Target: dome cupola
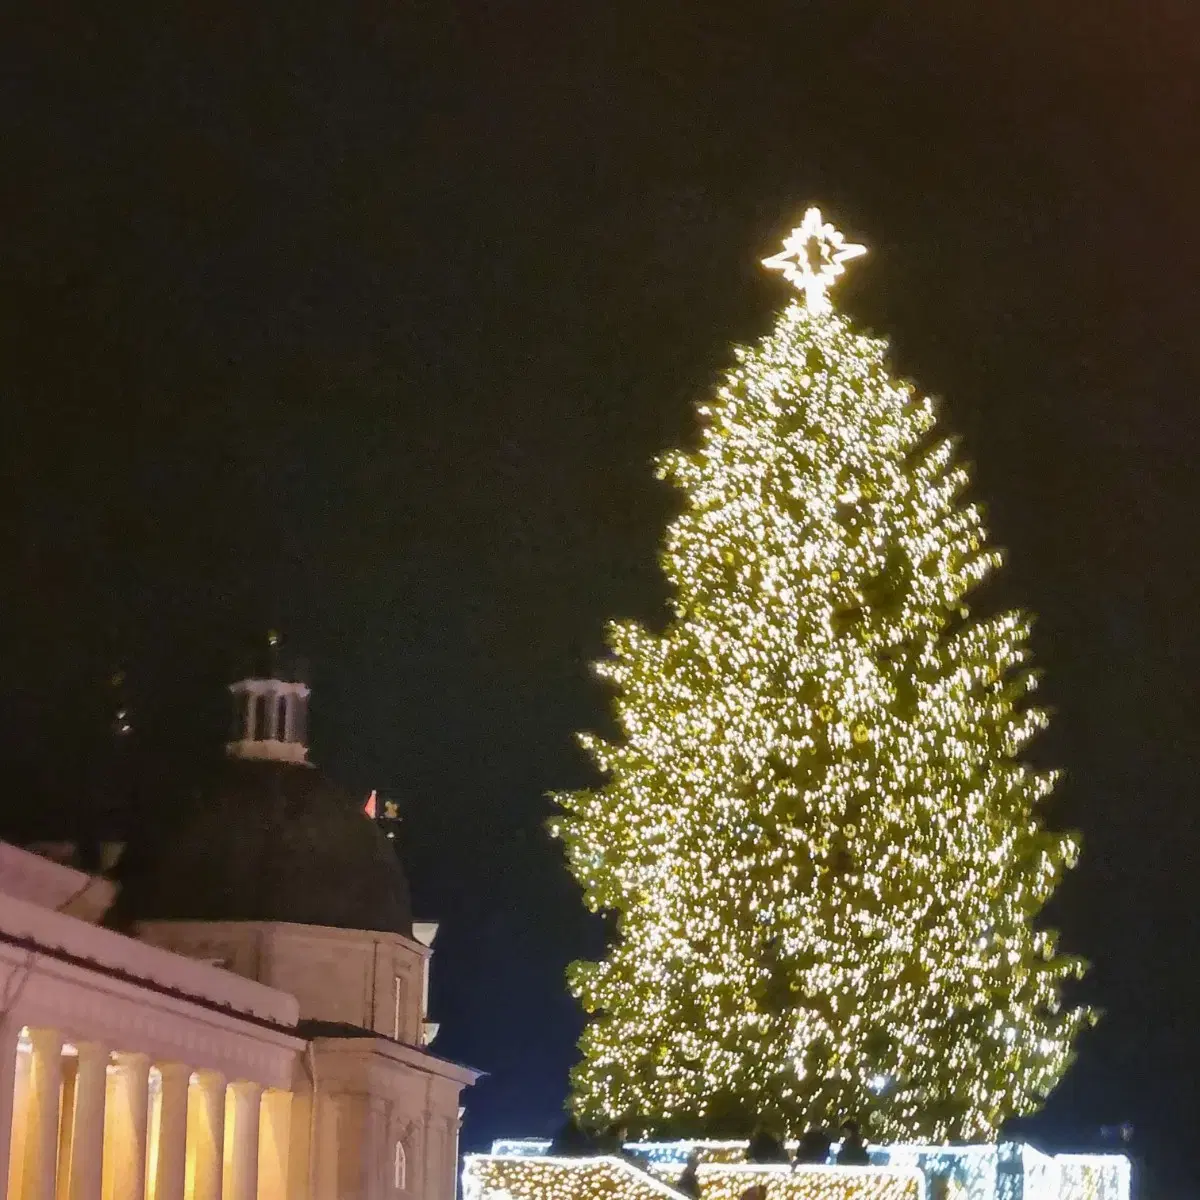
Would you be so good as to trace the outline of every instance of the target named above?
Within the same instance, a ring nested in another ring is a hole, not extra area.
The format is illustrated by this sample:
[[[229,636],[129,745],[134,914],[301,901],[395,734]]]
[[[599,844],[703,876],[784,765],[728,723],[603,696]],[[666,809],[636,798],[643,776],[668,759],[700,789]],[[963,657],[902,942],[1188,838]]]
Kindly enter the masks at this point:
[[[236,732],[215,772],[198,781],[191,800],[180,808],[167,843],[126,879],[122,895],[124,909],[132,920],[287,922],[347,929],[413,934],[409,887],[393,845],[356,799],[334,784],[308,761],[305,718],[310,691],[297,664],[284,662],[277,635],[270,636],[267,659],[250,665],[248,673],[230,687],[235,703]]]
[[[233,697],[233,724],[232,739],[226,746],[227,753],[234,758],[308,765],[307,726],[307,709],[310,691],[298,664],[285,662],[279,646],[279,635],[272,631],[267,638],[267,656],[252,674],[231,684],[229,689]]]

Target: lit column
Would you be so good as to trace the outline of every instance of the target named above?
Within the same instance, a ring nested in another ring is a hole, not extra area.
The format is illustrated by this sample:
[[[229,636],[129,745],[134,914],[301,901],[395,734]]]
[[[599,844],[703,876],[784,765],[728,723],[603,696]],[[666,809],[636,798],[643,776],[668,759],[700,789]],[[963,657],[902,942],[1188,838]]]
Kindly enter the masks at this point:
[[[102,1193],[104,1200],[143,1200],[145,1192],[149,1075],[150,1060],[146,1054],[118,1053],[108,1073],[106,1095]]]
[[[245,729],[244,738],[249,741],[255,740],[257,735],[257,693],[253,690],[248,688],[245,693],[246,711]]]
[[[261,1085],[246,1080],[228,1084],[226,1102],[224,1161],[222,1200],[255,1200],[257,1188],[258,1151]]]
[[[14,1088],[8,1175],[8,1196],[15,1200],[20,1197],[25,1159],[25,1148],[31,1097],[32,1051],[28,1030],[23,1028],[19,1036]]]
[[[28,1108],[20,1200],[55,1200],[63,1039],[61,1031],[46,1029],[32,1029],[29,1034],[32,1045]]]
[[[186,1146],[187,1139],[190,1068],[180,1063],[158,1064],[161,1083],[156,1103],[157,1112],[156,1131],[149,1170],[153,1183],[151,1200],[183,1200],[185,1192]]]
[[[24,1059],[29,1056],[18,1053],[18,1042],[21,1030],[19,1023],[11,1019],[0,1020],[0,1182],[9,1178],[10,1147],[15,1119],[15,1103],[18,1084],[18,1059]],[[10,1187],[9,1194],[14,1194]]]
[[[258,1200],[288,1200],[288,1168],[292,1095],[289,1091],[269,1089],[263,1093],[260,1108],[260,1122],[258,1152]]]
[[[389,1152],[387,1132],[387,1104],[382,1096],[372,1096],[367,1100],[364,1125],[364,1136],[361,1148],[361,1158],[367,1194],[376,1186],[375,1182],[381,1169],[386,1171]]]
[[[465,1106],[459,1105],[457,1111],[457,1118],[454,1125],[453,1154],[452,1161],[454,1165],[454,1194],[457,1198],[459,1194],[459,1174],[458,1170],[459,1158],[459,1149],[463,1122],[465,1114]]]
[[[70,1160],[73,1147],[74,1118],[78,1066],[76,1056],[65,1054],[65,1046],[61,1061],[61,1074],[58,1136],[57,1140],[56,1187],[55,1193],[57,1200],[67,1200]]]
[[[307,701],[309,693],[305,690],[297,692],[295,698],[295,710],[293,716],[293,723],[294,741],[303,744],[307,742]]]
[[[318,1196],[331,1193],[321,1191],[317,1174],[318,1165],[314,1160],[314,1144],[313,1135],[317,1112],[310,1080],[297,1078],[298,1090],[291,1094],[289,1121],[289,1139],[287,1169],[289,1184],[289,1200],[306,1199],[311,1195]]]
[[[214,1071],[202,1071],[193,1075],[188,1092],[186,1174],[185,1193],[190,1200],[221,1200],[226,1088],[223,1076]]]
[[[71,1111],[63,1116],[69,1119],[69,1152],[66,1157],[65,1178],[60,1179],[58,1195],[66,1200],[100,1200],[102,1192],[102,1160],[105,1117],[108,1053],[107,1047],[93,1043],[79,1043],[77,1047],[77,1054]]]

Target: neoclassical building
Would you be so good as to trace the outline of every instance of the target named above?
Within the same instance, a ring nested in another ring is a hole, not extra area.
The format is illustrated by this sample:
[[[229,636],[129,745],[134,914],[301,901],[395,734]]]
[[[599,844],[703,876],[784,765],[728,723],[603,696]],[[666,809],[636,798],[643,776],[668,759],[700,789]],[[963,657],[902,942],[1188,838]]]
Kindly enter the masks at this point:
[[[0,1176],[13,1200],[454,1200],[462,1093],[478,1073],[433,1055],[427,1008],[433,924],[413,922],[407,883],[391,845],[376,823],[308,763],[305,728],[308,687],[284,671],[232,685],[238,724],[224,763],[164,851],[134,870],[118,896],[109,880],[0,842]]]

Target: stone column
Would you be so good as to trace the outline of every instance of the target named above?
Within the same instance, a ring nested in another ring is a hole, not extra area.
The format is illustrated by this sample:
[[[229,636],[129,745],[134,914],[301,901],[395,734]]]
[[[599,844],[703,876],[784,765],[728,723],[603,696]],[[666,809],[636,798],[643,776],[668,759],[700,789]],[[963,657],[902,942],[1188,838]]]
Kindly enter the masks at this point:
[[[387,1142],[387,1102],[380,1096],[371,1096],[367,1103],[363,1152],[365,1170],[368,1189],[366,1195],[378,1194],[383,1195],[390,1174],[389,1149]]]
[[[315,1175],[313,1132],[318,1113],[314,1098],[311,1080],[297,1072],[296,1090],[290,1093],[289,1136],[287,1169],[288,1179],[288,1200],[309,1200],[322,1193],[313,1190]]]
[[[246,715],[243,738],[249,741],[255,740],[257,734],[258,696],[254,690],[248,689],[245,693]]]
[[[256,1200],[258,1164],[258,1152],[261,1085],[247,1081],[230,1083],[227,1089],[223,1183],[222,1200]]]
[[[22,1200],[55,1200],[62,1069],[63,1038],[60,1031],[47,1029],[34,1029],[29,1032],[32,1048],[27,1120],[20,1196]]]
[[[149,1075],[150,1060],[146,1054],[120,1053],[114,1056],[115,1064],[107,1078],[103,1167],[103,1200],[144,1200],[146,1175]]]
[[[450,1120],[444,1116],[428,1114],[426,1118],[426,1152],[423,1177],[424,1195],[434,1197],[438,1200],[453,1200],[454,1193],[453,1182],[455,1170],[447,1161],[450,1127]]]
[[[466,1110],[464,1106],[460,1104],[457,1109],[457,1116],[454,1127],[453,1148],[452,1160],[454,1165],[454,1197],[458,1197],[460,1193],[459,1152],[462,1128]]]
[[[102,1160],[105,1117],[108,1053],[107,1047],[94,1043],[79,1043],[77,1049],[72,1104],[69,1116],[69,1152],[66,1157],[65,1176],[59,1180],[59,1196],[71,1200],[100,1200],[102,1192]]]
[[[11,1124],[7,1196],[14,1200],[19,1200],[24,1170],[26,1138],[30,1106],[32,1069],[32,1051],[27,1029],[22,1029],[19,1035],[18,1048],[16,1059],[12,1119]]]
[[[154,1159],[150,1167],[153,1184],[153,1200],[183,1200],[185,1192],[186,1149],[188,1117],[190,1068],[183,1063],[159,1064],[160,1090],[158,1101],[157,1137],[154,1146]]]
[[[16,1021],[11,1019],[0,1020],[0,1182],[9,1179],[10,1148],[12,1144],[15,1102],[18,1083],[18,1058],[27,1057],[18,1053],[18,1043],[21,1027]]]
[[[352,1131],[348,1129],[344,1121],[344,1096],[323,1091],[319,1086],[310,1094],[312,1106],[312,1142],[310,1149],[312,1200],[324,1197],[361,1194],[361,1186],[352,1180],[342,1188],[342,1176],[346,1166],[344,1161],[352,1151]]]
[[[194,1076],[188,1091],[186,1173],[185,1193],[190,1200],[221,1200],[225,1114],[226,1085],[223,1076],[214,1071],[201,1071]]]
[[[288,1169],[292,1096],[290,1092],[278,1089],[268,1089],[263,1093],[260,1108],[260,1121],[258,1155],[258,1200],[288,1200]]]
[[[64,1054],[61,1062],[60,1109],[57,1145],[56,1200],[67,1200],[70,1160],[73,1148],[74,1116],[78,1067],[77,1057]]]
[[[332,1142],[332,1158],[336,1168],[336,1182],[328,1195],[357,1197],[370,1195],[370,1183],[366,1158],[368,1097],[351,1093],[336,1093],[331,1097],[332,1119],[322,1132],[327,1145]]]

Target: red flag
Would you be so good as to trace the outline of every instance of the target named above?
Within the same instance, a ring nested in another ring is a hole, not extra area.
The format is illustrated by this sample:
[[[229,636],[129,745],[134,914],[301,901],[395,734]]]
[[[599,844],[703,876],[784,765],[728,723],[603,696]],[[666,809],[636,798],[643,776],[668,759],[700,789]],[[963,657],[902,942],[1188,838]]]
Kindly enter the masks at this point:
[[[377,814],[377,794],[376,790],[372,790],[367,800],[363,811],[370,818],[375,819]]]

